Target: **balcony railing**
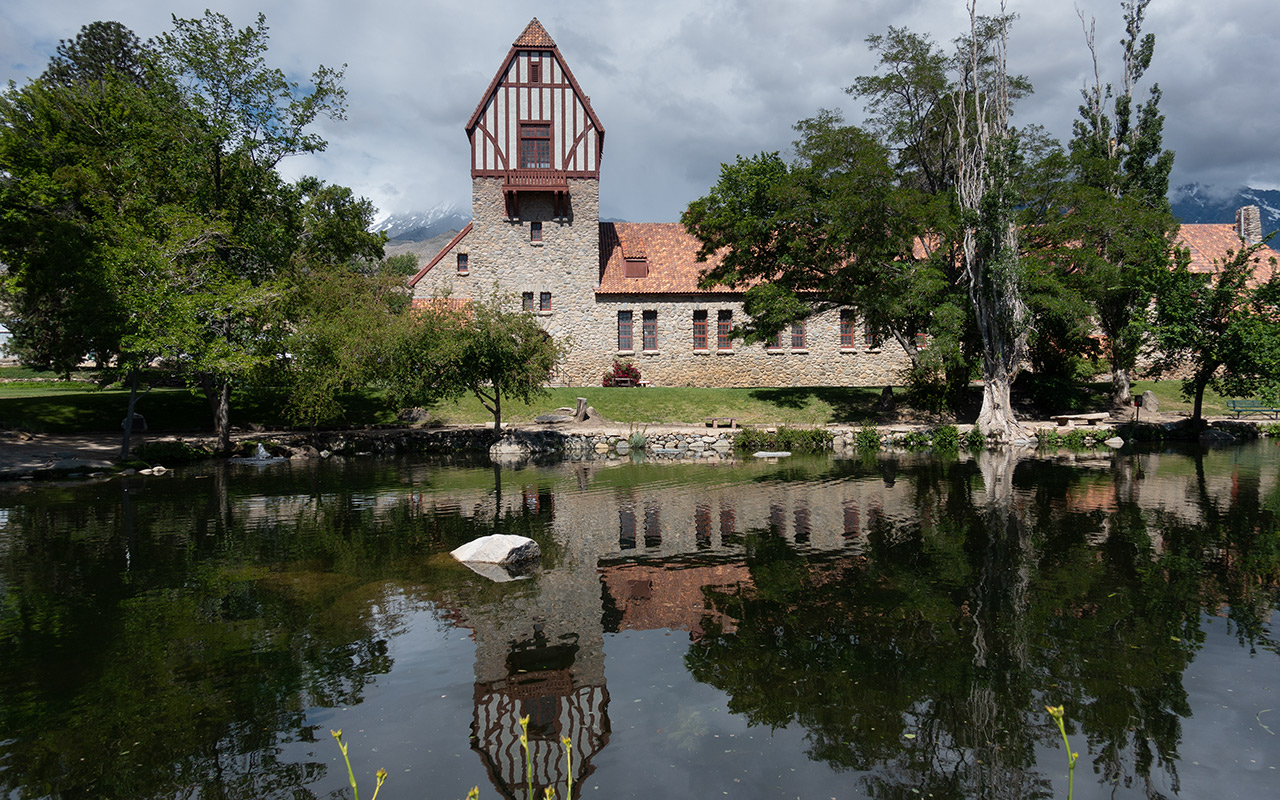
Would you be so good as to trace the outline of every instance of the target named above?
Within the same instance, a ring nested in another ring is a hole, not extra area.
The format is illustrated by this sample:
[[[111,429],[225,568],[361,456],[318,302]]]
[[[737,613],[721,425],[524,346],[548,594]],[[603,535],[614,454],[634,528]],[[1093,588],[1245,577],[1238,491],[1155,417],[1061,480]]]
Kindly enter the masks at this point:
[[[563,172],[546,169],[518,169],[506,171],[504,190],[567,191],[568,187],[567,179]]]

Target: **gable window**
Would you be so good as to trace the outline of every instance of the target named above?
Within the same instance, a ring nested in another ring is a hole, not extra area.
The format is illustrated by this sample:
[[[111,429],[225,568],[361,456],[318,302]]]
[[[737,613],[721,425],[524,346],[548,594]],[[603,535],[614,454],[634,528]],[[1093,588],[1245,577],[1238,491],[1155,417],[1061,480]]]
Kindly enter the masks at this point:
[[[541,82],[541,62],[534,60],[529,65],[529,82],[536,84]]]
[[[551,312],[551,292],[541,292],[539,296],[539,311],[544,312]]]
[[[540,242],[543,240],[542,233],[542,222],[538,221],[534,221],[530,223],[530,242]]]
[[[646,351],[657,351],[657,314],[656,310],[642,311],[642,349]]]
[[[855,347],[855,318],[854,313],[850,310],[842,310],[840,317],[840,348],[851,349]]]
[[[706,350],[708,345],[707,315],[707,311],[703,310],[695,310],[693,313],[693,349],[698,350]]]
[[[719,350],[732,350],[732,310],[722,310],[718,312],[717,327],[717,345]]]
[[[617,338],[618,342],[617,347],[619,351],[633,351],[632,323],[632,310],[618,311],[617,324]]]
[[[804,349],[806,345],[805,327],[803,321],[796,322],[791,325],[790,340],[790,345],[792,349]]]
[[[533,311],[533,292],[524,292],[522,295],[522,311],[529,312]]]
[[[550,139],[551,135],[549,123],[520,123],[520,169],[551,169]]]
[[[468,260],[468,253],[458,253],[456,257],[457,269],[457,274],[465,275],[469,273]]]

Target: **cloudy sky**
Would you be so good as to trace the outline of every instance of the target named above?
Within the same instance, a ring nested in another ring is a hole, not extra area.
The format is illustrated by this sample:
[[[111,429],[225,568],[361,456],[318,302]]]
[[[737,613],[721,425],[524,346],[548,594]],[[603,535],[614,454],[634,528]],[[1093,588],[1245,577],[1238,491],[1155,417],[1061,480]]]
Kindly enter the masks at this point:
[[[302,79],[318,65],[347,65],[348,119],[323,126],[330,147],[324,154],[286,162],[288,176],[314,174],[371,198],[384,213],[423,210],[446,201],[469,207],[468,144],[462,128],[514,41],[533,15],[543,23],[591,100],[607,131],[601,187],[601,216],[637,221],[672,221],[716,180],[719,164],[742,154],[789,148],[792,124],[821,108],[841,109],[850,121],[860,121],[863,109],[842,90],[875,67],[863,40],[894,25],[928,33],[946,43],[968,27],[963,0],[562,0],[551,2],[503,0],[392,0],[284,2],[277,0],[34,0],[4,3],[0,13],[0,78],[21,83],[40,73],[59,42],[93,20],[118,20],[146,39],[169,28],[171,15],[194,18],[210,6],[243,28],[262,10],[271,29],[271,62]],[[1139,90],[1157,81],[1164,91],[1165,145],[1176,151],[1174,185],[1195,181],[1220,187],[1280,188],[1280,79],[1280,4],[1273,0],[1153,0],[1144,30],[1157,35],[1156,57]],[[1118,79],[1122,19],[1117,0],[1010,0],[1009,8],[1020,15],[1010,41],[1010,68],[1029,77],[1036,91],[1015,110],[1018,124],[1038,122],[1065,141],[1091,67],[1075,6],[1096,19],[1103,80]],[[995,13],[999,0],[980,0],[979,12]]]

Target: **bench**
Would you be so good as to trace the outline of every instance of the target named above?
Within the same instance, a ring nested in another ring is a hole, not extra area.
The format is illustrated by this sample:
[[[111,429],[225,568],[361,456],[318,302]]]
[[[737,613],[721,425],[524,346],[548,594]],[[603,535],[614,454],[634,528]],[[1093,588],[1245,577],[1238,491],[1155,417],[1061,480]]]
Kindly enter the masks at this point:
[[[1242,415],[1269,415],[1273,419],[1280,417],[1280,408],[1273,407],[1254,400],[1240,400],[1228,399],[1227,404],[1228,409],[1237,419]]]
[[[1077,424],[1086,424],[1090,426],[1095,426],[1101,421],[1109,418],[1109,414],[1105,412],[1097,412],[1093,413],[1055,415],[1050,418],[1056,421],[1058,426],[1071,426],[1073,427]]]
[[[709,417],[705,419],[707,427],[716,428],[722,427],[721,423],[724,423],[724,427],[732,428],[736,428],[736,418],[728,417]]]
[[[632,379],[628,377],[616,377],[612,379],[611,384],[614,387],[632,387],[635,385]]]

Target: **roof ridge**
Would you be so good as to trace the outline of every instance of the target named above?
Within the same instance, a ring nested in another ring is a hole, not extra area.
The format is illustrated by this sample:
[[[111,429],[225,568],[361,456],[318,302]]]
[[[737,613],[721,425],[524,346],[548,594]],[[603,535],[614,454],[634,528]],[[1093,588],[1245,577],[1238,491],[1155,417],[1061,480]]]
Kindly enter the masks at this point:
[[[536,17],[534,17],[513,44],[514,47],[556,48],[556,44]]]

